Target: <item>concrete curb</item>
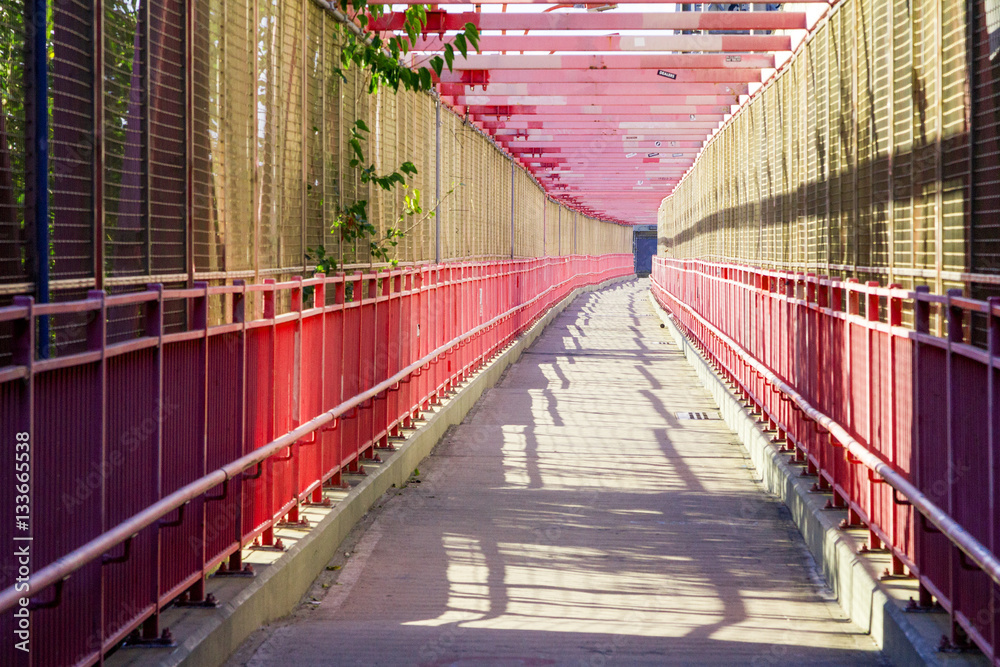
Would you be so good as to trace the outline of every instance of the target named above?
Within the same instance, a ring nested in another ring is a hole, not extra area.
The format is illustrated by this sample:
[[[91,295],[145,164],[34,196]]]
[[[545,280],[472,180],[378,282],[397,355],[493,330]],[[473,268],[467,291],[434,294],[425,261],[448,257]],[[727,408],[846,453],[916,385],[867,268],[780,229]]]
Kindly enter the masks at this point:
[[[171,626],[175,635],[185,637],[169,654],[159,650],[119,652],[108,662],[133,665],[218,665],[224,662],[255,630],[292,612],[335,553],[337,548],[354,526],[383,494],[393,486],[402,487],[420,462],[428,455],[450,426],[460,423],[484,392],[495,384],[503,373],[541,333],[549,323],[581,293],[593,291],[633,278],[626,276],[574,290],[432,413],[425,415],[427,421],[390,454],[382,454],[385,461],[353,488],[321,521],[255,578],[247,581],[234,595],[217,595],[224,602],[215,610],[201,610],[194,618],[187,612]],[[228,585],[241,585],[230,579]]]
[[[827,584],[837,596],[839,604],[855,625],[870,635],[888,658],[896,665],[988,665],[982,654],[944,654],[937,651],[937,641],[942,634],[941,623],[917,618],[903,611],[902,602],[889,594],[869,561],[857,554],[861,543],[837,526],[846,512],[823,510],[827,495],[809,493],[814,478],[803,478],[778,450],[756,419],[730,390],[650,293],[649,298],[655,310],[719,407],[722,418],[739,439],[752,460],[764,488],[782,500],[789,510]]]

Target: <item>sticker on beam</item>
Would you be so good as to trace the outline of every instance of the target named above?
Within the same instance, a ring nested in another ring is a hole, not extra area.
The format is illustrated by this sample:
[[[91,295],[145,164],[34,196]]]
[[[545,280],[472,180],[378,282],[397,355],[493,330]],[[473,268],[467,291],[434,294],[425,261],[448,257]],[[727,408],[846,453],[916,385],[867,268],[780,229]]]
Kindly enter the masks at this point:
[[[647,156],[649,158],[659,157],[660,155],[660,153],[648,153]]]
[[[676,412],[675,415],[678,420],[716,420],[720,419],[718,412],[706,412],[702,411],[700,412]]]
[[[635,156],[638,154],[636,153],[627,153],[626,156],[626,158],[630,158]]]
[[[674,80],[677,78],[677,74],[675,73],[660,69],[657,73],[658,75],[669,79]]]
[[[725,59],[726,62],[742,62],[742,57],[739,55],[727,55]]]

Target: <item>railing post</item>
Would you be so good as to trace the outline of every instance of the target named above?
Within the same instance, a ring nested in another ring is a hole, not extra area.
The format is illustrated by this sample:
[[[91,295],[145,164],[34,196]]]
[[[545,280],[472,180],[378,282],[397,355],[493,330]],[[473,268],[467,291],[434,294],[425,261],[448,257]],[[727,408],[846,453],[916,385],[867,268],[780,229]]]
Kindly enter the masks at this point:
[[[234,286],[241,288],[239,292],[234,293],[232,299],[232,321],[242,325],[238,331],[237,356],[237,386],[234,392],[237,398],[237,426],[236,441],[239,445],[240,456],[249,452],[245,438],[246,428],[246,282],[242,279],[237,279],[232,282]],[[237,547],[228,560],[225,570],[229,572],[239,572],[243,570],[242,553],[242,538],[243,510],[247,503],[246,485],[241,476],[233,480],[235,484],[235,511],[233,537]]]
[[[989,355],[987,370],[987,464],[988,476],[987,507],[988,527],[987,544],[994,555],[1000,547],[997,543],[996,467],[1000,438],[996,424],[996,417],[1000,408],[997,404],[998,380],[1000,373],[996,366],[1000,352],[1000,297],[994,296],[987,299],[987,350]],[[989,634],[994,651],[997,652],[998,631],[998,618],[991,614]],[[996,610],[1000,601],[996,585],[992,586],[988,609]]]
[[[98,421],[96,432],[100,448],[99,462],[100,470],[108,470],[108,448],[107,425],[108,420],[107,353],[107,316],[106,293],[102,290],[88,290],[87,299],[95,299],[100,301],[100,306],[86,326],[87,349],[101,352],[95,380],[95,390],[99,403],[98,414],[90,416]],[[106,532],[109,528],[107,514],[107,480],[102,477],[98,491],[99,495],[99,514],[97,518],[98,528],[90,532],[96,535]],[[105,592],[107,576],[106,568],[100,568],[99,583],[100,587],[98,609],[104,610],[106,598]],[[100,634],[100,645],[103,645],[107,630],[103,617],[99,620]]]
[[[962,296],[962,289],[951,289],[946,292],[947,343],[946,352],[946,424],[947,433],[946,444],[947,457],[946,480],[947,493],[946,510],[949,516],[955,517],[956,474],[955,455],[955,418],[956,412],[954,404],[957,395],[962,394],[953,387],[956,380],[954,344],[960,344],[964,341],[963,330],[964,309],[951,303],[953,298]],[[955,613],[960,607],[960,588],[958,584],[959,554],[954,544],[949,544],[948,554],[949,568],[948,595],[951,601],[952,643],[958,643],[957,633],[958,629]]]
[[[269,331],[270,362],[267,368],[258,371],[267,378],[266,387],[267,395],[266,403],[268,407],[264,441],[267,442],[274,439],[275,414],[275,377],[276,341],[276,326],[274,320],[276,315],[274,285],[276,279],[264,279],[263,284],[273,286],[263,292],[263,319],[270,320]],[[261,544],[265,546],[275,546],[273,518],[274,504],[274,488],[271,461],[270,457],[265,463],[264,496],[265,507],[268,517],[268,524],[261,536]]]
[[[896,357],[895,334],[892,328],[902,326],[902,299],[898,297],[890,297],[888,301],[888,322],[891,330],[887,336],[888,380],[888,427],[886,431],[889,435],[891,456],[890,463],[894,466],[899,466],[898,437],[896,422],[897,409],[896,372]],[[899,539],[899,528],[900,522],[898,516],[900,511],[906,511],[905,508],[898,508],[894,507],[892,514],[893,527],[891,535],[895,539]],[[892,575],[904,575],[905,567],[903,561],[893,552],[892,557]],[[893,283],[887,286],[891,289],[900,289],[901,285]],[[901,522],[905,526],[907,522]]]
[[[913,375],[913,416],[917,422],[914,426],[913,458],[916,463],[914,467],[914,482],[918,489],[925,492],[921,467],[923,445],[919,420],[919,408],[921,400],[922,367],[922,344],[919,336],[914,340]],[[926,298],[930,291],[928,286],[923,285],[915,287],[914,313],[914,328],[916,333],[930,335],[930,303]],[[915,549],[918,569],[920,567],[923,553],[922,545],[925,540],[925,533],[920,527],[920,522],[916,522],[915,539]],[[929,607],[932,603],[932,595],[921,581],[918,586],[918,600],[921,607]]]
[[[302,402],[302,388],[303,320],[303,297],[302,276],[295,276],[291,279],[297,284],[290,289],[290,310],[298,315],[295,324],[293,343],[293,369],[291,407],[291,422],[292,428],[298,427],[302,422],[301,406]],[[300,444],[297,440],[292,446],[292,459],[290,463],[292,469],[294,504],[290,510],[286,520],[290,523],[299,523],[299,507],[301,487],[301,469]]]
[[[867,288],[865,294],[866,344],[866,404],[864,409],[866,421],[866,446],[869,450],[873,449],[874,441],[874,426],[872,422],[872,411],[873,401],[881,399],[873,395],[873,377],[875,372],[873,368],[875,343],[872,338],[877,335],[876,325],[879,321],[879,297],[875,291],[879,286],[878,281],[869,281],[865,283]],[[869,500],[869,517],[873,526],[877,521],[874,515],[876,500],[876,485],[866,475]],[[880,539],[870,525],[869,534],[869,548],[874,549],[881,548],[882,544]],[[854,427],[859,430],[857,423]],[[880,409],[879,416],[883,416]],[[887,531],[891,537],[891,532]]]

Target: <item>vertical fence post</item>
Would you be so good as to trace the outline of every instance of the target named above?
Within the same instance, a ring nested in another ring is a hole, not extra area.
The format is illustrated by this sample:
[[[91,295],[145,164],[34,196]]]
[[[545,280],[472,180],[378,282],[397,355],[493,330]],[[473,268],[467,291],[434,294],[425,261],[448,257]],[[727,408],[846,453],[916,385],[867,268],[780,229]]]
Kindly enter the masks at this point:
[[[994,296],[987,299],[987,350],[989,354],[987,370],[987,453],[988,487],[987,491],[988,545],[992,553],[997,553],[997,508],[996,504],[997,480],[995,469],[1000,441],[997,427],[998,413],[997,398],[997,383],[998,371],[995,366],[1000,355],[1000,297]],[[994,611],[990,618],[990,626],[987,632],[995,656],[997,651],[998,631],[998,619],[996,615],[997,606],[1000,602],[997,585],[992,585],[988,608]]]
[[[242,279],[237,279],[232,282],[241,290],[233,294],[232,304],[233,322],[242,325],[238,331],[237,356],[237,385],[235,392],[237,399],[237,423],[236,441],[239,447],[239,456],[248,453],[246,438],[246,331],[246,282]],[[236,485],[234,527],[235,550],[230,556],[226,570],[237,573],[243,569],[242,556],[242,542],[243,510],[247,503],[246,485],[241,474],[235,479]]]
[[[150,480],[151,496],[156,500],[162,499],[164,490],[163,477],[164,449],[163,434],[163,290],[162,284],[151,284],[146,288],[157,293],[157,299],[146,303],[144,317],[144,336],[159,339],[154,353],[156,358],[152,391],[154,402],[155,427],[152,434],[155,444],[155,466]],[[161,531],[157,530],[153,536],[154,546],[150,554],[153,570],[149,593],[154,612],[143,624],[143,636],[148,639],[155,639],[159,634],[160,597],[161,589],[162,563],[161,559],[162,537]],[[204,545],[201,544],[202,552],[199,556],[199,563],[204,563]],[[198,468],[199,477],[206,472],[203,465]],[[204,382],[205,374],[199,379]]]
[[[47,0],[31,0],[31,25],[33,29],[33,39],[29,47],[31,54],[30,68],[32,101],[29,125],[32,146],[28,156],[32,158],[33,184],[33,211],[35,294],[36,302],[42,304],[49,302],[49,165],[48,142],[49,129],[48,78],[48,39]],[[49,317],[41,316],[37,321],[35,331],[39,358],[49,357]]]
[[[318,273],[313,276],[319,279],[319,283],[314,286],[313,297],[313,310],[319,313],[314,317],[319,317],[320,357],[318,361],[319,395],[317,403],[321,412],[327,409],[326,396],[326,375],[329,371],[327,364],[327,318],[325,313],[326,297],[326,274]],[[315,434],[318,466],[319,479],[310,499],[312,504],[322,504],[324,475],[329,468],[324,460],[324,455],[326,448],[323,441],[323,429]],[[309,415],[309,419],[316,415]]]
[[[953,298],[962,296],[962,289],[950,289],[945,294],[947,336],[946,359],[946,444],[947,458],[946,475],[947,499],[945,505],[948,515],[954,518],[956,487],[955,460],[955,419],[956,412],[954,403],[960,392],[956,391],[954,385],[956,381],[954,345],[963,343],[963,325],[964,309],[951,303]],[[956,612],[960,607],[960,590],[958,585],[959,553],[954,544],[949,544],[948,555],[948,594],[951,604],[951,640],[954,645],[958,643],[958,625],[956,619]]]
[[[435,195],[436,199],[435,208],[435,249],[434,262],[438,265],[442,260],[442,246],[441,231],[442,227],[441,218],[441,104],[440,97],[435,96]]]
[[[265,404],[269,407],[266,418],[264,442],[272,440],[274,436],[275,412],[275,372],[276,328],[274,320],[276,314],[275,305],[274,279],[265,279],[263,283],[270,286],[263,294],[263,318],[270,321],[268,328],[268,345],[270,349],[270,362],[262,374],[267,378],[266,383],[267,400]],[[264,496],[264,510],[267,514],[267,526],[261,536],[261,544],[267,546],[275,545],[273,518],[272,514],[274,507],[274,488],[270,457],[265,463]]]
[[[872,407],[875,400],[880,400],[873,393],[873,382],[876,372],[880,371],[882,365],[877,369],[873,369],[875,343],[873,339],[877,334],[877,326],[879,319],[879,296],[873,291],[879,287],[878,281],[869,281],[865,283],[868,289],[865,293],[866,343],[867,372],[865,416],[866,420],[866,446],[869,450],[873,450],[875,429],[873,422]],[[869,532],[869,547],[874,550],[882,547],[880,539],[872,528],[876,522],[875,509],[877,495],[876,490],[876,485],[869,477],[867,481],[869,504],[868,516],[872,523]],[[884,527],[887,534],[892,537],[891,527]],[[855,423],[855,429],[860,430],[859,425]],[[879,416],[883,417],[880,409]],[[852,403],[854,398],[852,390]]]
[[[107,382],[107,316],[106,295],[103,290],[90,290],[87,294],[88,300],[95,299],[100,301],[100,306],[86,326],[86,341],[88,350],[100,352],[95,392],[98,398],[100,407],[97,415],[98,425],[95,429],[100,448],[99,470],[107,470],[108,451],[107,434],[108,409]],[[98,490],[100,507],[95,534],[106,532],[109,528],[107,516],[107,487],[106,480],[102,479]],[[98,624],[100,631],[100,645],[102,646],[107,633],[104,615],[105,608],[106,568],[101,567],[99,577],[99,589],[100,601],[98,606],[101,614]]]
[[[510,259],[513,260],[515,255],[515,174],[516,174],[515,163],[511,160],[510,201]]]
[[[888,322],[890,326],[890,330],[887,336],[888,375],[888,427],[886,431],[889,435],[889,443],[891,455],[890,463],[898,468],[900,464],[898,448],[899,436],[896,423],[897,409],[897,373],[895,337],[894,328],[902,326],[902,299],[898,297],[890,297],[888,301]],[[899,513],[907,511],[905,507],[899,508],[893,503],[893,512],[892,517],[893,525],[891,534],[897,539],[901,538],[900,526],[906,526],[905,522],[898,521]],[[893,552],[892,557],[892,575],[904,575],[904,562]],[[896,283],[891,283],[888,289],[900,289],[900,285]]]
[[[302,363],[303,347],[303,297],[302,276],[294,276],[292,280],[297,283],[290,291],[290,310],[296,314],[295,326],[293,340],[293,375],[291,387],[291,426],[296,429],[301,423],[302,419],[301,410],[303,387]],[[286,521],[290,523],[299,523],[299,494],[301,490],[301,458],[300,453],[301,443],[297,440],[292,446],[292,459],[290,463],[292,468],[293,490],[295,502],[289,512]],[[318,433],[312,436],[318,438]]]
[[[922,345],[919,334],[929,335],[930,331],[930,303],[926,298],[930,290],[928,286],[923,285],[915,287],[914,312],[914,328],[918,336],[914,342],[913,369],[913,410],[914,418],[917,422],[913,430],[914,436],[912,457],[915,462],[914,482],[919,490],[924,491],[921,464],[923,445],[919,420],[919,415],[921,400],[922,370]],[[926,535],[917,521],[915,535],[916,543],[915,547],[916,563],[919,569],[923,554],[923,545]],[[932,603],[932,596],[921,580],[918,586],[919,605],[923,607],[930,607]]]

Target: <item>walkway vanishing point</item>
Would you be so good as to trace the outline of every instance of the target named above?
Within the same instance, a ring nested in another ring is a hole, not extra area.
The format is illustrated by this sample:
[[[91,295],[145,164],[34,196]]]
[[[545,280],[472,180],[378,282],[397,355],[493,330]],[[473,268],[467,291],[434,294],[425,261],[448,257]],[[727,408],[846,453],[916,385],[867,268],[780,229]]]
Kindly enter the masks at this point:
[[[722,421],[678,419],[677,413],[714,411],[716,407],[649,304],[647,281],[631,282],[582,296],[566,309],[421,466],[415,483],[393,492],[343,547],[307,602],[290,619],[260,631],[229,662],[233,665],[591,665],[620,664],[887,665],[870,638],[849,622],[810,568],[811,560],[785,506],[761,490],[738,442]]]

